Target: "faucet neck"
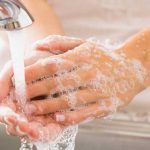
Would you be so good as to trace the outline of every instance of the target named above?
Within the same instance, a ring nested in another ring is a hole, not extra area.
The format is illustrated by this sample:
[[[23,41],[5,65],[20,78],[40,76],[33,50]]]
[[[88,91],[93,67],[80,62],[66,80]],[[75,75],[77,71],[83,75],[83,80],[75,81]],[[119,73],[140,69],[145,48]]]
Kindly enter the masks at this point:
[[[24,28],[32,24],[34,20],[32,16],[29,12],[21,2],[17,0],[1,0],[0,3],[0,28],[2,29],[11,31],[12,30],[16,30]]]

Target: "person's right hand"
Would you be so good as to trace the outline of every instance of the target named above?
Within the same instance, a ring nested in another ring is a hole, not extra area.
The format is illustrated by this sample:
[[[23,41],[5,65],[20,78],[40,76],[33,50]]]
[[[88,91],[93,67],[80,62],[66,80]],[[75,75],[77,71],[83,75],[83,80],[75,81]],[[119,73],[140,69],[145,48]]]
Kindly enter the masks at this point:
[[[59,124],[53,119],[51,115],[43,116],[25,116],[25,117],[19,114],[15,114],[13,111],[11,115],[5,115],[2,119],[2,123],[6,125],[6,130],[9,135],[22,137],[26,138],[26,139],[34,142],[37,141],[46,142],[55,140],[63,131],[65,128],[66,127]],[[3,107],[2,109],[4,109]],[[9,108],[5,108],[7,109]],[[8,111],[10,110],[6,110]]]
[[[31,52],[31,56],[26,58],[25,61],[25,67],[30,66],[39,60],[53,55],[57,55],[63,53],[76,47],[83,43],[83,40],[82,40],[78,38],[74,38],[62,36],[56,35],[52,35],[42,40],[36,42],[33,46]],[[0,90],[1,88],[0,95],[0,101],[1,101],[5,98],[6,98],[10,91],[10,90],[13,86],[12,80],[13,74],[13,70],[11,61],[7,63],[6,64],[0,73]]]
[[[4,84],[3,83],[4,88],[2,88],[1,95],[3,98],[0,103],[0,122],[6,125],[6,127],[7,133],[13,135],[13,136],[26,137],[31,140],[35,141],[38,140],[42,140],[41,137],[46,136],[42,139],[46,141],[48,140],[52,140],[56,138],[63,130],[63,126],[61,126],[53,120],[51,116],[39,116],[41,117],[35,116],[37,117],[30,116],[26,116],[22,115],[19,109],[19,104],[18,106],[17,101],[12,99],[12,97],[7,94],[14,89],[12,81],[12,74],[13,76],[12,66],[11,62],[4,67],[2,76]],[[47,52],[35,51],[34,49],[33,54],[30,58],[26,59],[26,65],[30,65],[40,59],[45,58],[52,55],[51,53]]]
[[[48,133],[46,138],[49,139],[55,138],[63,130],[64,126],[60,125],[53,120],[51,116],[43,116],[29,117],[28,115],[27,121],[22,121],[12,114],[4,116],[0,116],[0,121],[6,124],[7,124],[7,130],[10,134],[18,136],[26,136],[32,139],[37,140],[41,135],[39,137],[39,133],[45,134],[43,133],[47,132]],[[54,55],[60,54],[73,48],[81,44],[83,41],[80,39],[71,38],[53,35],[41,41],[39,41],[34,45],[33,49],[36,50],[29,58],[25,60],[25,66],[29,66],[33,64],[40,59],[41,59]],[[9,95],[8,94],[13,87],[12,78],[13,74],[12,65],[11,63],[8,63],[4,68],[1,73],[0,80],[0,86],[3,87],[1,92],[0,93],[0,99],[1,103],[0,106],[6,106],[11,108],[17,113],[19,114],[16,115],[20,115],[19,113],[16,108],[16,103],[12,101],[8,103],[5,98]],[[49,51],[45,51],[48,47]],[[47,39],[49,44],[47,46]],[[39,131],[37,129],[40,127]]]

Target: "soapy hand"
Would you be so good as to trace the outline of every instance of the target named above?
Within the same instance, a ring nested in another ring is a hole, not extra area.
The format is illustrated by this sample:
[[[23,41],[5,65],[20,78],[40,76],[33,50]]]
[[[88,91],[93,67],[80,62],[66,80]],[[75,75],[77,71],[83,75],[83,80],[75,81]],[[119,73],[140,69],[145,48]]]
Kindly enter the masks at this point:
[[[75,38],[71,38],[57,35],[53,35],[43,40],[38,41],[32,46],[33,51],[30,51],[30,56],[27,57],[27,59],[25,59],[25,66],[31,66],[40,59],[41,59],[54,55],[60,54],[65,52],[70,49],[72,49],[77,46],[81,44],[83,41],[83,40]],[[2,71],[0,73],[0,90],[1,88],[0,95],[0,101],[7,97],[8,93],[9,95],[10,90],[13,86],[12,81],[13,74],[12,63],[10,62],[8,62],[4,67]]]
[[[79,40],[79,38],[75,43],[73,38],[65,38],[62,43],[67,47],[60,46],[58,47],[60,41],[57,38],[53,41],[51,37],[46,38],[48,39],[42,41],[42,43],[38,43],[36,48],[42,51],[46,51],[50,52],[53,50],[52,43],[56,43],[55,48],[61,50],[66,53],[58,55],[48,57],[41,59],[30,65],[25,68],[26,75],[28,104],[25,107],[25,111],[30,115],[35,117],[38,116],[43,116],[53,114],[52,118],[56,120],[60,124],[65,125],[76,124],[86,120],[90,120],[94,118],[106,116],[113,113],[122,106],[127,105],[132,98],[138,93],[145,88],[145,80],[147,77],[147,72],[143,65],[141,61],[129,57],[124,53],[119,50],[114,51],[110,51],[103,47],[97,42]]]
[[[0,121],[6,124],[7,124],[7,130],[11,135],[22,136],[26,136],[30,138],[30,140],[48,140],[56,138],[63,130],[65,126],[59,125],[53,118],[52,120],[52,115],[40,116],[41,117],[35,116],[37,117],[31,116],[24,116],[20,117],[25,119],[23,120],[19,120],[21,119],[15,116],[20,116],[21,113],[17,110],[17,103],[16,101],[8,100],[9,98],[8,94],[11,92],[14,87],[13,86],[12,78],[13,74],[11,62],[6,65],[1,73],[0,80],[0,86],[4,86],[1,88],[0,97],[1,105],[1,111],[4,107],[6,108],[10,107],[12,111],[13,109],[13,113],[8,114],[5,116],[1,114],[0,119]],[[57,36],[49,36],[48,40],[49,42],[48,51],[49,52],[45,51],[46,49],[45,41],[46,43],[47,39],[44,39],[44,41],[38,41],[33,47],[34,50],[30,57],[25,60],[25,66],[32,66],[32,64],[36,63],[37,60],[45,58],[51,56],[55,54],[56,55],[62,53],[79,45],[83,42],[79,39],[65,37]],[[17,114],[13,115],[15,111],[16,113]],[[39,139],[42,138],[44,139]]]
[[[98,42],[94,42],[87,40],[75,48],[60,55],[50,57],[40,60],[32,65],[25,68],[26,76],[26,81],[28,85],[27,90],[28,99],[35,100],[29,102],[26,107],[26,109],[32,108],[29,113],[33,115],[44,115],[52,113],[56,113],[54,117],[57,122],[65,125],[76,124],[81,122],[85,120],[90,120],[94,118],[107,116],[107,115],[111,114],[121,107],[127,105],[135,95],[145,88],[145,79],[147,78],[147,74],[146,70],[143,65],[141,61],[125,56],[127,55],[119,50],[113,51],[106,50],[106,48],[101,46]],[[48,38],[47,39],[44,44],[39,45],[38,47],[42,47],[43,50],[47,51],[51,50],[51,46],[48,42],[52,40]],[[38,96],[43,96],[46,95],[50,95],[46,98],[39,101]]]
[[[52,118],[50,115],[44,116],[35,116],[37,117],[31,116],[23,116],[17,113],[14,113],[10,115],[5,115],[3,118],[2,122],[6,125],[7,125],[7,133],[12,135],[15,136],[23,137],[27,139],[27,140],[34,141],[34,142],[37,141],[46,142],[55,140],[63,131],[65,127],[60,125],[54,120]],[[3,107],[2,109],[4,109]]]

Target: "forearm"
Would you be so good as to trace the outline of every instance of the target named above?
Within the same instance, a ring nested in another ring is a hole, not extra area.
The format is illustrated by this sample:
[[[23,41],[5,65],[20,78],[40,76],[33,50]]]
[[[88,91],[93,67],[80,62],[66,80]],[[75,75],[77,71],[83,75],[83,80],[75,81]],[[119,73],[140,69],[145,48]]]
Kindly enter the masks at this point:
[[[21,1],[26,7],[32,15],[34,17],[35,21],[31,26],[25,29],[26,38],[28,45],[30,45],[34,42],[47,36],[51,34],[58,34],[63,35],[64,33],[61,25],[59,21],[59,20],[50,6],[47,1],[41,0],[21,0]]]
[[[139,60],[144,66],[149,73],[150,73],[150,68],[149,70],[150,66],[150,27],[138,33],[126,41],[124,45],[117,51],[120,51],[121,53],[125,53],[125,54],[128,58],[133,59],[131,58]]]

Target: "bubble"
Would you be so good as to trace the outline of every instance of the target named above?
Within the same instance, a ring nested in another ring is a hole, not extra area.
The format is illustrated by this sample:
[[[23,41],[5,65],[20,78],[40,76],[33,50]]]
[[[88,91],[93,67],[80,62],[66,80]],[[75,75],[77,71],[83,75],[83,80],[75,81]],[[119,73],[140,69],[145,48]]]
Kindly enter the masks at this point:
[[[65,57],[69,53],[77,54],[77,56],[84,56],[90,59],[81,65],[74,64],[72,60],[66,60],[67,57],[62,58],[57,56],[39,60],[37,63],[40,63],[43,67],[49,65],[55,65],[56,69],[55,74],[50,76],[44,76],[37,80],[32,82],[32,84],[44,80],[48,78],[54,79],[55,78],[58,85],[57,90],[51,91],[49,96],[50,100],[63,95],[67,96],[67,101],[71,109],[75,109],[76,104],[77,102],[76,91],[81,90],[80,87],[91,88],[97,91],[99,95],[106,96],[110,97],[107,99],[99,100],[101,105],[99,106],[99,110],[95,110],[92,115],[96,115],[100,110],[109,111],[109,113],[104,119],[110,119],[114,115],[120,105],[122,105],[121,101],[118,96],[118,94],[123,94],[127,92],[135,87],[135,82],[133,76],[135,75],[137,79],[140,83],[143,83],[146,75],[146,72],[144,68],[141,63],[137,60],[132,59],[132,60],[127,59],[124,53],[119,54],[115,51],[116,47],[108,44],[111,41],[106,41],[106,43],[96,40],[87,40],[86,42],[73,50],[65,53]],[[75,138],[78,131],[78,126],[71,126],[64,129],[66,130],[59,132],[59,127],[53,124],[49,124],[49,126],[40,125],[39,132],[39,139],[34,143],[38,150],[73,150],[75,145]],[[26,102],[24,72],[23,52],[18,52],[21,47],[16,46],[16,41],[12,41],[11,36],[10,38],[12,50],[12,55],[14,67],[14,82],[17,94],[19,97],[18,99],[23,101],[22,103]],[[78,74],[79,69],[86,73],[94,67],[96,71],[96,75],[92,77],[88,83],[83,83],[82,78]],[[61,40],[68,42],[69,38],[54,35],[45,39],[45,43],[50,41],[54,42],[63,41]],[[23,119],[25,117],[21,117],[10,109],[6,108],[0,108],[0,114],[7,115],[5,116],[12,114]],[[76,83],[76,87],[72,86],[65,86],[64,81],[66,77],[66,74],[69,74],[68,80],[72,79]],[[69,66],[69,69],[62,69],[62,64]],[[95,117],[91,117],[84,122],[91,121]],[[102,113],[99,117],[102,117],[106,114]],[[22,146],[27,146],[26,143]],[[11,35],[13,37],[17,35]],[[129,73],[132,76],[128,76]],[[87,105],[83,105],[84,108]],[[64,111],[69,111],[68,109]],[[78,61],[78,58],[75,60]],[[74,40],[74,38],[71,39]]]
[[[134,72],[135,70],[136,77],[139,81],[139,82],[143,84],[146,76],[147,74],[146,70],[140,61],[139,61],[135,59],[134,58],[131,62],[133,66]]]

